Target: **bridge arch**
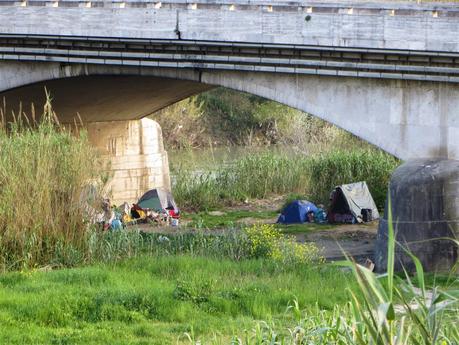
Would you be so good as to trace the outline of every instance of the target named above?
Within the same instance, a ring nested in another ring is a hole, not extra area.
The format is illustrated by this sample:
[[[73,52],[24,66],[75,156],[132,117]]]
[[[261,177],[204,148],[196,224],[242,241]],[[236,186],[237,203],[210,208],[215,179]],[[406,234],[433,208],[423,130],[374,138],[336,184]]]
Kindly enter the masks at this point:
[[[54,105],[63,122],[73,121],[77,111],[83,120],[88,122],[139,119],[177,101],[217,86],[222,86],[264,97],[306,112],[338,126],[398,157],[404,159],[427,157],[459,158],[456,139],[459,135],[457,116],[451,116],[459,107],[459,84],[447,84],[419,81],[322,76],[280,73],[209,70],[204,71],[188,69],[76,64],[68,65],[56,63],[20,62],[4,62],[1,66],[4,77],[0,85],[0,97],[5,98],[7,106],[7,113],[18,109],[18,103],[39,105],[44,100],[44,87],[48,88],[54,98]]]

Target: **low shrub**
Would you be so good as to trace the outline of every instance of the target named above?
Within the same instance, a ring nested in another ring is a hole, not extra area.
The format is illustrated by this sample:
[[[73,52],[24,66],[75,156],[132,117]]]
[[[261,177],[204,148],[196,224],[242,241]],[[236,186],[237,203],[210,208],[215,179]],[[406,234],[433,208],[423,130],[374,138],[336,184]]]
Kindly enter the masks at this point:
[[[279,262],[285,265],[306,264],[318,263],[318,264],[326,262],[324,258],[321,254],[321,249],[317,247],[314,243],[299,243],[295,237],[291,235],[284,235],[283,239],[277,243],[277,245],[271,256],[276,262]]]
[[[195,282],[191,282],[183,280],[178,281],[174,290],[173,295],[174,299],[185,301],[190,301],[196,304],[200,304],[209,301],[213,288],[212,283],[210,280]]]
[[[244,229],[249,245],[249,253],[251,257],[258,258],[262,257],[269,258],[284,265],[297,264],[303,264],[320,263],[324,260],[320,253],[320,249],[313,243],[298,243],[293,236],[284,236],[273,224],[257,224]]]
[[[247,236],[249,243],[249,252],[251,256],[256,258],[263,257],[273,257],[274,253],[278,251],[279,242],[282,240],[283,236],[273,225],[267,224],[261,224],[257,225],[254,225],[245,229],[244,231]]]

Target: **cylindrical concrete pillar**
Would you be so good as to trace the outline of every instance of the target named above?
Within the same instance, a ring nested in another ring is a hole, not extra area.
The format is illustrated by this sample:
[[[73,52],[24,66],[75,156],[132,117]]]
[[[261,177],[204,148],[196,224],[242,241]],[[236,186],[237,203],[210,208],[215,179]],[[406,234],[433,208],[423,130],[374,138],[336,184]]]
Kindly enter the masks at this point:
[[[426,271],[449,270],[458,258],[458,249],[454,242],[444,238],[459,238],[459,160],[430,159],[408,161],[395,170],[391,178],[389,187],[393,225],[396,235],[396,257],[395,261],[396,269],[401,270],[403,266],[409,271],[414,270],[414,264],[403,248],[404,247],[409,250],[420,259]],[[387,268],[388,202],[386,202],[384,217],[380,220],[375,251],[376,270],[383,271]]]

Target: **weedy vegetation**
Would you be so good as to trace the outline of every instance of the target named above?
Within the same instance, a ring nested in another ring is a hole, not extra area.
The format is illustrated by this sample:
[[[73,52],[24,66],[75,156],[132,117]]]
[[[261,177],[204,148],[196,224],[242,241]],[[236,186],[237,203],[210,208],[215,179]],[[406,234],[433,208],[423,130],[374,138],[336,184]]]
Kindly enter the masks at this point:
[[[335,306],[331,311],[315,306],[302,309],[297,299],[290,302],[286,319],[293,318],[286,327],[278,320],[259,321],[253,328],[241,331],[228,342],[216,336],[209,344],[234,344],[253,345],[276,344],[294,345],[305,344],[326,344],[359,345],[370,344],[393,345],[429,345],[459,344],[459,332],[457,325],[459,318],[459,295],[457,271],[459,267],[459,262],[453,267],[444,286],[428,286],[421,263],[415,256],[410,255],[416,267],[415,278],[405,271],[401,276],[394,273],[395,246],[400,244],[396,243],[392,220],[389,211],[388,252],[387,274],[377,275],[368,269],[349,260],[344,264],[352,269],[358,288],[349,290],[351,299],[347,304]],[[191,344],[201,343],[198,337],[191,333],[187,337]]]
[[[261,199],[274,195],[280,195],[295,193],[317,203],[328,203],[330,191],[337,185],[363,180],[367,181],[368,185],[378,207],[383,208],[388,183],[392,172],[400,162],[394,157],[375,149],[354,149],[350,151],[333,150],[325,153],[309,156],[298,155],[293,157],[282,156],[274,153],[262,153],[244,157],[230,165],[222,166],[214,170],[206,171],[197,174],[191,170],[179,166],[172,172],[174,176],[173,193],[180,205],[187,209],[200,211],[213,209],[251,199]]]
[[[272,226],[256,225],[241,232],[229,232],[223,235],[185,234],[174,236],[116,233],[105,235],[106,246],[120,257],[108,256],[106,263],[81,268],[63,269],[46,272],[38,269],[0,274],[0,341],[11,344],[38,343],[104,344],[108,342],[116,344],[235,344],[254,345],[277,344],[382,344],[458,344],[459,334],[456,325],[459,315],[458,277],[453,275],[440,286],[429,285],[418,261],[414,258],[417,270],[415,278],[407,274],[398,277],[393,271],[395,237],[390,231],[388,273],[380,276],[350,261],[343,266],[322,263],[315,247],[285,241]],[[135,251],[148,245],[149,251]],[[116,260],[130,255],[136,256],[130,259]],[[123,236],[136,236],[136,241]],[[111,251],[103,248],[104,256]],[[142,246],[132,246],[137,240]]]
[[[88,230],[88,211],[87,189],[91,185],[96,189],[103,184],[102,166],[95,152],[91,149],[84,131],[77,135],[73,135],[58,123],[57,119],[48,100],[40,120],[36,121],[33,111],[31,120],[19,115],[15,122],[0,121],[0,270],[20,269],[46,263],[53,263],[59,256],[59,261],[70,263],[75,260],[80,261],[85,256],[91,236]]]
[[[334,306],[345,304],[347,299],[346,287],[356,287],[351,274],[330,266],[292,265],[282,265],[268,258],[237,260],[187,254],[177,255],[142,256],[119,262],[46,272],[35,270],[7,273],[0,276],[0,343],[8,344],[190,344],[186,334],[192,334],[204,344],[210,343],[214,338],[218,338],[221,344],[230,344],[233,335],[253,327],[256,320],[276,320],[276,325],[287,327],[294,319],[285,313],[287,304],[295,298],[302,305],[323,310],[333,310]]]

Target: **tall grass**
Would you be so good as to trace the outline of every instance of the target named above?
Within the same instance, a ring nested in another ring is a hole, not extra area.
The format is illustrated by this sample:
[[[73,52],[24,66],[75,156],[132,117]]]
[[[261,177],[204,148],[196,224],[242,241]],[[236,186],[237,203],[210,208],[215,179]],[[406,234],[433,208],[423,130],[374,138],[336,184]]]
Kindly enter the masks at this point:
[[[102,172],[103,168],[96,153],[92,150],[84,131],[76,135],[58,124],[57,118],[48,101],[39,122],[18,119],[11,124],[0,122],[0,271],[13,270],[47,265],[58,266],[75,266],[98,261],[111,262],[144,254],[181,254],[185,253],[223,257],[237,260],[250,257],[250,236],[243,232],[229,232],[216,236],[206,236],[202,234],[183,234],[168,238],[135,232],[101,233],[94,226],[91,219],[100,204],[100,193],[106,179]],[[224,185],[231,186],[234,182],[234,176],[222,170],[218,178]],[[249,160],[241,163],[239,169],[240,175],[247,169],[251,171],[260,164]],[[280,176],[270,172],[279,162],[272,160],[266,174],[258,177],[273,179]],[[259,196],[266,194],[266,187],[251,192]],[[249,178],[248,174],[236,176],[237,182]],[[241,187],[234,191],[228,190],[233,194],[247,187]],[[286,175],[288,168],[287,164],[281,173]]]
[[[251,328],[254,319],[283,316],[287,301],[296,297],[301,305],[316,305],[331,310],[335,304],[344,304],[346,300],[346,287],[355,285],[350,274],[328,267],[315,268],[307,265],[284,267],[266,259],[258,259],[239,261],[190,255],[162,255],[140,257],[115,264],[98,264],[92,266],[43,272],[38,270],[8,273],[0,275],[0,344],[18,344],[128,344],[183,345],[188,343],[183,334],[187,332],[203,339],[202,345],[215,331],[229,340],[235,329]]]
[[[182,207],[198,210],[214,208],[252,198],[260,199],[272,195],[279,195],[291,193],[298,193],[317,203],[326,203],[333,187],[342,184],[366,180],[378,206],[382,208],[384,205],[387,187],[391,173],[399,163],[397,159],[383,152],[372,149],[356,149],[349,151],[335,150],[318,155],[306,156],[299,155],[292,157],[283,156],[272,153],[262,153],[244,157],[229,166],[224,166],[214,171],[208,171],[198,175],[188,170],[179,168],[175,172],[175,182],[173,186],[174,195]]]
[[[81,251],[87,244],[87,203],[83,201],[85,187],[91,182],[100,180],[100,168],[96,155],[89,145],[85,132],[76,137],[58,125],[57,120],[48,101],[39,122],[29,121],[23,117],[18,119],[13,123],[0,122],[0,270],[33,266],[49,261],[59,252]],[[32,113],[32,119],[36,118]]]
[[[137,231],[104,233],[93,233],[86,256],[93,262],[116,262],[128,258],[144,255],[160,256],[165,255],[188,255],[222,259],[230,259],[236,261],[251,259],[270,259],[281,266],[310,265],[323,262],[320,249],[313,243],[307,243],[301,244],[296,242],[293,237],[283,236],[281,232],[273,226],[259,224],[248,228],[228,229],[218,234],[212,233],[208,234],[201,231],[189,232],[184,232],[168,235],[153,233],[144,233]]]
[[[396,158],[382,151],[371,149],[367,150],[356,149],[347,151],[337,150],[313,156],[309,159],[308,172],[311,182],[308,187],[308,192],[314,200],[328,200],[331,191],[335,186],[360,181],[366,181],[378,208],[383,208],[386,198],[387,189],[392,171],[398,166],[399,162]]]

